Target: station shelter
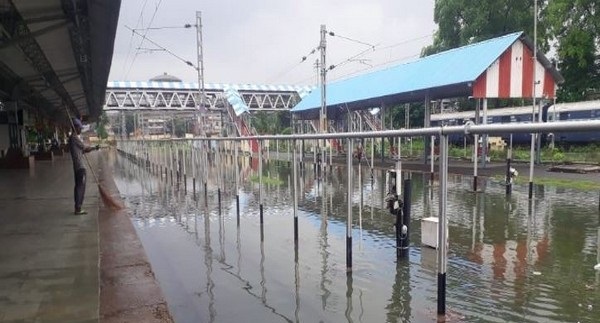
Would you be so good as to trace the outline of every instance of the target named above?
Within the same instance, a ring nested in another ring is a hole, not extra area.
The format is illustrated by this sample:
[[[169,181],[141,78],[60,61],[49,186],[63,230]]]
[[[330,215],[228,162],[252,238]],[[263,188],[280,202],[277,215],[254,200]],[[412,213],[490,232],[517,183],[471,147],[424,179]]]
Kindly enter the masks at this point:
[[[326,102],[325,106],[327,122],[340,119],[351,112],[375,108],[380,108],[380,115],[384,114],[387,107],[392,107],[400,104],[420,102],[424,103],[424,127],[430,126],[431,106],[432,101],[453,98],[469,98],[477,101],[483,112],[483,123],[487,123],[487,100],[494,98],[507,99],[511,98],[532,99],[534,95],[538,99],[551,99],[555,97],[557,86],[565,80],[545,55],[537,50],[535,60],[533,43],[522,31],[449,50],[377,71],[326,84]],[[317,87],[291,110],[296,120],[319,120],[321,107],[321,88]],[[371,130],[384,130],[386,126],[382,124],[381,128]],[[426,161],[429,149],[425,148]]]

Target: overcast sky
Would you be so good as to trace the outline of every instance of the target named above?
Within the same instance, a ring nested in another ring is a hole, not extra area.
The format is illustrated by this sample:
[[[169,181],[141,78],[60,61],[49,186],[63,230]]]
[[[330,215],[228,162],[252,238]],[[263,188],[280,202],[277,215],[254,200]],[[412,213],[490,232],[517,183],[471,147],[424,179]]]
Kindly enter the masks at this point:
[[[145,81],[164,72],[178,77],[187,82],[197,82],[197,71],[164,51],[149,51],[145,49],[157,47],[137,36],[125,27],[140,28],[139,33],[147,33],[143,28],[152,27],[178,27],[187,23],[195,24],[195,11],[202,11],[205,78],[206,83],[297,84],[316,84],[317,74],[314,65],[320,54],[307,55],[319,45],[321,23],[337,36],[327,36],[327,65],[340,65],[328,73],[328,80],[334,80],[386,67],[418,58],[421,48],[431,43],[436,26],[433,21],[434,0],[151,0],[122,0],[112,65],[109,80]],[[147,30],[148,38],[177,55],[196,64],[196,28]],[[364,50],[368,52],[354,60],[347,60]],[[375,46],[375,51],[366,45],[348,40],[343,37]],[[302,56],[308,56],[306,61],[301,63]]]

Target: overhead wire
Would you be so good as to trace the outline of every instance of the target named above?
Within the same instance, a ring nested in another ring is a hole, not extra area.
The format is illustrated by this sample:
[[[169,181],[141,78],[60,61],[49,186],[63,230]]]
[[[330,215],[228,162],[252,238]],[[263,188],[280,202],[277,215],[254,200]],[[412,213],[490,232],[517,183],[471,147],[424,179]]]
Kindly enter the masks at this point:
[[[134,28],[136,31],[141,30],[155,30],[174,29],[183,29],[190,28],[194,25],[188,24],[183,24],[185,25],[177,26],[167,26],[157,27],[139,28]]]
[[[367,70],[374,69],[378,67],[383,66],[408,59],[418,57],[421,53],[401,57],[396,59],[391,59],[378,64],[349,73],[338,77],[333,80],[339,80],[347,77]],[[381,51],[389,49],[415,41],[427,38],[433,36],[433,33],[429,34],[404,40],[396,43],[375,49],[374,51]]]
[[[366,49],[356,54],[341,62],[337,64],[332,65],[328,67],[328,70],[331,70],[337,67],[339,67],[344,65],[350,62],[354,61],[358,58],[366,54],[366,53],[373,52],[376,50],[376,46],[375,44],[372,48]]]
[[[433,36],[433,34],[429,34],[405,40],[389,45],[379,48],[380,44],[373,45],[368,43],[335,34],[335,36],[371,47],[362,51],[344,60],[337,64],[330,65],[327,70],[329,71],[347,64],[354,61],[358,58],[369,53],[378,52],[396,47],[415,41],[427,38]],[[332,80],[339,80],[355,74],[399,61],[419,56],[419,54],[415,54],[407,56],[392,60],[388,60],[379,64],[371,65],[365,68],[337,77]],[[295,84],[303,83],[313,78],[312,74],[311,76],[294,83]],[[329,34],[331,35],[331,31]]]
[[[155,8],[154,12],[148,25],[149,26],[151,26],[160,6],[163,0],[159,0],[159,1]],[[125,78],[127,78],[135,62],[135,61],[139,54],[139,50],[136,50],[136,53],[131,63],[128,71],[125,76]],[[138,46],[138,47],[142,47],[143,43],[146,38],[148,32],[147,28],[146,30]],[[132,28],[126,27],[130,29]]]
[[[318,46],[314,48],[308,53],[301,58],[300,62],[294,63],[290,67],[286,68],[281,72],[277,74],[273,77],[268,78],[267,83],[272,83],[272,81],[276,80],[289,73],[304,63],[307,59],[307,58],[316,53],[316,52],[319,48],[319,46]]]
[[[313,72],[309,77],[303,78],[303,79],[299,81],[293,82],[295,85],[304,83],[314,78],[315,78],[314,82],[312,83],[314,84],[318,83],[319,78],[319,74],[318,72],[316,73]],[[318,61],[314,64],[316,70],[318,67]]]
[[[331,65],[325,69],[328,71],[332,70],[337,67],[342,66],[369,52],[374,51],[377,45],[375,45],[349,37],[337,34],[335,32],[329,31],[327,34],[330,36],[336,37],[352,42],[364,45],[369,47],[369,49],[364,50],[348,58],[340,63]],[[302,83],[312,78],[312,76],[295,83]],[[311,54],[315,52],[315,50],[321,48],[319,46],[311,52]],[[306,56],[304,56],[302,61],[306,60]]]
[[[185,59],[171,51],[165,47],[164,47],[147,37],[142,35],[138,32],[127,26],[124,26],[128,29],[129,29],[135,34],[139,36],[144,37],[144,39],[148,41],[159,48],[159,49],[163,50],[169,54],[173,56],[183,62],[187,65],[192,67],[197,70],[197,66],[196,66],[190,61]]]
[[[340,35],[330,31],[329,33],[328,31],[328,35],[335,37],[338,37],[346,40],[364,45],[371,47],[374,47],[374,45],[358,40],[348,37]]]
[[[390,45],[383,47],[382,47],[378,50],[383,50],[393,48],[407,43],[423,39],[433,36],[434,35],[433,33],[431,34],[425,35],[409,39]]]
[[[125,60],[122,67],[123,78],[125,78],[125,74],[124,76],[126,66],[129,59],[129,56],[131,52],[132,47],[132,43],[134,36],[133,32],[129,41],[128,48],[128,49]],[[140,11],[140,15],[138,17],[135,27],[136,28],[138,27],[140,22],[142,19],[144,10],[148,1],[149,0],[145,0],[142,6]]]
[[[416,54],[404,56],[396,59],[386,61],[375,65],[369,66],[365,68],[354,71],[350,73],[339,76],[333,79],[335,81],[347,78],[348,77],[365,71],[374,69],[378,67],[384,66],[390,64],[400,61],[402,61],[410,58],[414,58],[420,56],[420,53]]]

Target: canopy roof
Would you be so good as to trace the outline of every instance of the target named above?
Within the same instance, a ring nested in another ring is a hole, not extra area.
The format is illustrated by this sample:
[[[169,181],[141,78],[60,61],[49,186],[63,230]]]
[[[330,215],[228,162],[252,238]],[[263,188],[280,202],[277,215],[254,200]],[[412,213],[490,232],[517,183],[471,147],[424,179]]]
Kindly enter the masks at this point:
[[[491,74],[487,71],[500,63],[500,57],[512,48],[515,43],[524,44],[526,48],[532,48],[531,43],[520,31],[511,34],[450,50],[378,71],[327,84],[327,112],[338,113],[340,107],[352,110],[384,105],[422,101],[426,98],[432,99],[473,96],[476,83],[500,82],[501,73]],[[321,106],[321,91],[318,87],[291,110],[313,119],[317,115]],[[537,63],[550,74],[550,80],[558,84],[564,80],[544,55],[537,53]],[[523,66],[518,70],[516,64],[510,64],[511,57],[525,62],[527,53],[522,49],[519,57],[509,55],[508,76],[510,80],[522,77],[527,71]],[[487,94],[485,86],[478,86],[479,94]],[[479,78],[487,73],[490,77]],[[487,90],[494,88],[488,85]]]
[[[101,1],[82,0],[78,1],[52,0],[20,0],[18,1],[3,1],[0,5],[0,71],[0,101],[17,101],[20,106],[27,106],[54,120],[66,121],[65,106],[70,109],[70,113],[74,115],[87,116],[94,119],[101,114],[112,57],[115,36],[121,0]]]

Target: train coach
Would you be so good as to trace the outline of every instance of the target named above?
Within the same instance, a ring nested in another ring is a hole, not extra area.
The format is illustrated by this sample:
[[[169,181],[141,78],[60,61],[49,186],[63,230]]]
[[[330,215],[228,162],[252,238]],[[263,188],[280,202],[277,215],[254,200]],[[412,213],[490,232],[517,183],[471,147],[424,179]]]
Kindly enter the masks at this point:
[[[588,101],[565,103],[549,104],[542,106],[542,122],[580,121],[581,120],[600,120],[600,100],[596,101]],[[536,123],[538,119],[538,113],[533,114],[533,110],[532,106],[526,106],[522,107],[514,107],[494,109],[489,109],[487,113],[487,124],[522,123],[531,123],[533,115]],[[598,132],[577,132],[550,134],[542,134],[543,141],[554,140],[556,144],[567,145],[575,145],[595,143],[600,143],[600,131]],[[459,112],[436,114],[431,115],[431,126],[452,125],[462,125],[469,121],[475,122],[475,111],[465,111]],[[518,145],[522,145],[529,144],[531,139],[529,134],[513,134],[513,144]],[[463,144],[465,140],[470,143],[473,139],[460,134],[449,136],[449,141],[454,144]],[[481,111],[477,124],[483,124],[483,114]],[[508,142],[509,138],[509,134],[503,134],[502,139]]]

